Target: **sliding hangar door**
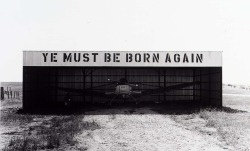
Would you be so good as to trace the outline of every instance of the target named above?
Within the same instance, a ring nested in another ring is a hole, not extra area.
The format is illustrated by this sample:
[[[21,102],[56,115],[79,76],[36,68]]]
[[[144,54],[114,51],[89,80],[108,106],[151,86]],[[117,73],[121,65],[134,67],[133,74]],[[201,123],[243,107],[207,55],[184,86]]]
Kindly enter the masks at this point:
[[[191,104],[196,104],[222,106],[222,79],[221,52],[101,52],[90,52],[74,51],[70,52],[62,51],[24,51],[23,81],[23,108],[28,109],[44,107],[58,106],[62,105],[67,97],[71,97],[72,103],[85,105],[90,104],[98,104],[110,101],[115,95],[105,95],[107,92],[115,92],[116,82],[112,83],[109,79],[116,81],[122,79],[126,79],[127,83],[133,84],[132,91],[136,91],[142,94],[133,95],[125,100],[128,102],[135,102],[136,99],[142,103],[148,102],[163,103],[177,102],[178,103],[187,102]],[[114,99],[113,103],[123,102],[122,94]]]

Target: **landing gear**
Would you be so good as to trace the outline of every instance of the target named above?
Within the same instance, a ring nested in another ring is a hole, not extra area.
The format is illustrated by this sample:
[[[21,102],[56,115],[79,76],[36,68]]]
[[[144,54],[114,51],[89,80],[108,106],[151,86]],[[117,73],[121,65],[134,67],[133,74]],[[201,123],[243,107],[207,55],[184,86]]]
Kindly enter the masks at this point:
[[[111,107],[112,102],[115,98],[116,100],[116,97],[119,95],[115,95],[110,101],[109,103],[109,107]]]
[[[134,101],[136,106],[139,106],[140,102],[139,100],[134,97],[130,95],[131,96],[125,97],[127,96],[122,96],[123,102],[123,104],[127,103],[127,100],[130,98]],[[112,102],[120,95],[116,95],[108,102],[107,106],[108,104],[108,107],[111,107],[112,106]]]
[[[129,96],[135,101],[135,103],[137,107],[140,103],[140,101],[134,97],[133,96]]]
[[[64,106],[65,108],[69,108],[69,107],[71,104],[72,100],[69,93],[67,93],[64,99]]]

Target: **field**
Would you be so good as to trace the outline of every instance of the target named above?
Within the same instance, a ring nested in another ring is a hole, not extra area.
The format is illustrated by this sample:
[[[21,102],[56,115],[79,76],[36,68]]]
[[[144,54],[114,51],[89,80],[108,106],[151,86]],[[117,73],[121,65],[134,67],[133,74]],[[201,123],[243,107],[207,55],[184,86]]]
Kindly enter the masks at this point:
[[[236,150],[245,151],[250,150],[250,90],[231,87],[225,85],[223,88],[223,109],[207,108],[194,108],[178,107],[178,108],[154,106],[155,107],[141,107],[137,108],[132,106],[106,109],[94,109],[80,113],[64,115],[51,114],[47,115],[42,114],[26,114],[17,112],[21,106],[21,100],[15,99],[8,99],[1,101],[0,140],[0,149],[5,150],[56,150],[97,150],[101,151],[106,150],[181,150],[212,150]],[[11,84],[20,90],[21,86]]]

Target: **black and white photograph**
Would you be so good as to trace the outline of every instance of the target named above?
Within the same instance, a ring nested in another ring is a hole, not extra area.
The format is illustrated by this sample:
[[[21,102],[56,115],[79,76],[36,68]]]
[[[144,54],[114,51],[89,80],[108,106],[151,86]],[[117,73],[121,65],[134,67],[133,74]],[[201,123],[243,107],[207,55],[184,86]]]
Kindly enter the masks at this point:
[[[95,0],[91,1],[79,0],[12,0],[0,2],[0,140],[0,150],[8,151],[136,151],[250,151],[250,70],[249,66],[250,47],[249,43],[250,35],[250,1],[244,0],[189,0],[166,1],[134,0],[121,1],[113,0]]]

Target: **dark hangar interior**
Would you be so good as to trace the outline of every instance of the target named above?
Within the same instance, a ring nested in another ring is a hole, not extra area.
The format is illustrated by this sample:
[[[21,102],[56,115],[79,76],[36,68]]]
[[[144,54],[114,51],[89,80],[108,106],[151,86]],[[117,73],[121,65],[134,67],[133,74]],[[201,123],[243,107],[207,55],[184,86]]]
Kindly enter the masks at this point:
[[[90,90],[104,92],[114,91],[115,85],[109,83],[108,79],[117,80],[122,78],[126,78],[128,82],[140,85],[132,89],[136,90],[152,90],[161,87],[166,87],[182,83],[195,82],[200,82],[198,84],[162,93],[149,95],[150,96],[141,96],[137,98],[142,103],[150,102],[155,103],[179,103],[186,102],[194,104],[222,106],[222,67],[72,67],[53,66],[48,67],[42,66],[23,66],[23,108],[28,109],[38,107],[40,108],[62,104],[67,94],[65,91],[60,90],[60,88],[70,88],[82,90]],[[89,95],[71,92],[68,93],[72,99],[72,102],[76,104],[86,105],[91,104],[100,104],[111,99],[98,96],[99,95]],[[121,101],[118,97],[116,102]]]

